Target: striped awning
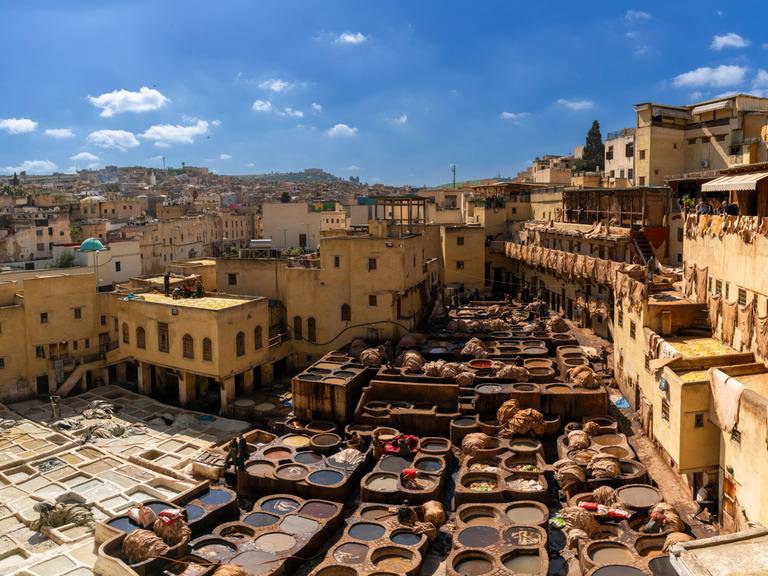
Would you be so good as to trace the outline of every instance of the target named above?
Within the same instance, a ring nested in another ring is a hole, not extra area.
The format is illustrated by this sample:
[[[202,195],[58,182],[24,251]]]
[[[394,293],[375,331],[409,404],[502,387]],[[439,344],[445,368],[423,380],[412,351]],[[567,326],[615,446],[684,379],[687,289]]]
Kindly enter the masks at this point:
[[[713,102],[693,107],[692,114],[696,115],[708,112],[724,109],[728,109],[732,107],[732,100],[721,100],[723,101]]]
[[[703,192],[742,191],[755,190],[758,182],[768,176],[768,172],[757,172],[745,174],[722,176],[703,184],[701,189]]]

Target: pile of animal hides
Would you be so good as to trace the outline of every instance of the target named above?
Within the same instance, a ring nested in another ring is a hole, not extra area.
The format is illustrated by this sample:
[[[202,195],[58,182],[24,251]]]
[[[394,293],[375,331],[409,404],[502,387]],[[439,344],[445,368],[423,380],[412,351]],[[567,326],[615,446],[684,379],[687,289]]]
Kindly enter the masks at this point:
[[[497,411],[497,418],[500,428],[499,437],[507,438],[522,435],[535,435],[540,436],[544,434],[545,428],[544,416],[540,412],[531,408],[525,409],[521,409],[518,401],[513,398],[504,402]]]
[[[144,529],[137,529],[127,535],[123,540],[122,551],[129,563],[133,564],[168,553],[171,547],[187,542],[191,537],[191,530],[187,524],[183,511],[167,509],[160,512],[152,525],[152,530]],[[142,525],[146,525],[147,518],[142,519]]]
[[[579,387],[589,389],[595,389],[602,385],[602,377],[586,364],[583,364],[570,369],[567,371],[566,375],[569,382],[573,383],[574,387]]]

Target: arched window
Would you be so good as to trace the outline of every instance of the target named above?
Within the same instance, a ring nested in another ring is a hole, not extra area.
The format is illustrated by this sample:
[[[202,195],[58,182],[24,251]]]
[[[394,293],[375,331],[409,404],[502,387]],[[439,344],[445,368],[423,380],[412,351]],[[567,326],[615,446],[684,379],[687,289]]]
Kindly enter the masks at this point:
[[[351,321],[351,308],[349,304],[343,304],[341,307],[341,321]]]
[[[311,342],[315,343],[317,339],[316,332],[316,322],[314,318],[310,317],[307,321],[307,329],[308,335],[307,339]]]
[[[245,335],[242,331],[237,333],[236,338],[236,356],[239,357],[243,356],[245,353]]]
[[[136,344],[137,348],[142,349],[146,349],[146,342],[145,331],[143,327],[137,327],[136,332]]]
[[[202,348],[203,346],[203,361],[212,361],[212,341],[207,337],[203,339]]]
[[[262,334],[262,328],[259,324],[254,330],[254,347],[256,350],[261,349],[263,345]]]
[[[122,326],[122,337],[123,343],[128,344],[129,344],[130,340],[129,333],[129,328],[127,324],[128,323],[123,323]]]
[[[299,340],[303,339],[302,320],[300,316],[295,316],[293,323],[294,339]]]
[[[182,339],[183,355],[184,358],[190,358],[190,359],[194,358],[194,343],[193,339],[190,334],[185,334]]]

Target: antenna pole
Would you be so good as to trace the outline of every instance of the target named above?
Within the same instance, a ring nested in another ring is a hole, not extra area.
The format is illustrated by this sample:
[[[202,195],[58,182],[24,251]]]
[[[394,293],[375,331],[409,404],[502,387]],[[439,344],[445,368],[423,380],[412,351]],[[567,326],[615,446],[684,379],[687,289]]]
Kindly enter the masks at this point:
[[[451,167],[452,175],[452,179],[453,189],[456,189],[456,164],[452,162]]]

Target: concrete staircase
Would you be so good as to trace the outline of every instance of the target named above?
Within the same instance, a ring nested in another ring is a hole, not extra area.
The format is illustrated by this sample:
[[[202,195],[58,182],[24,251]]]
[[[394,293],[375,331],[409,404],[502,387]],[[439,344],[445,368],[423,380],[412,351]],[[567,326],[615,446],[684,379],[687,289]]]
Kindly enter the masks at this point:
[[[646,264],[648,261],[654,254],[652,247],[649,241],[642,230],[636,230],[638,231],[633,231],[632,236],[636,250],[643,260],[643,264]]]
[[[53,395],[64,397],[70,393],[85,375],[88,370],[91,370],[105,366],[105,361],[100,359],[95,361],[77,364],[73,371],[66,377],[64,381],[52,394]]]

